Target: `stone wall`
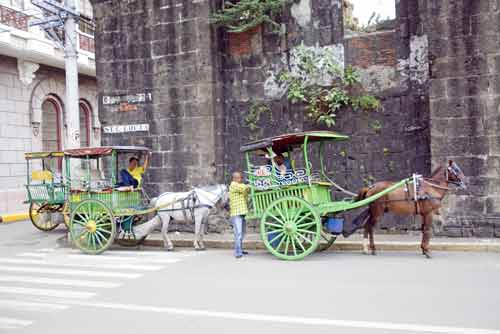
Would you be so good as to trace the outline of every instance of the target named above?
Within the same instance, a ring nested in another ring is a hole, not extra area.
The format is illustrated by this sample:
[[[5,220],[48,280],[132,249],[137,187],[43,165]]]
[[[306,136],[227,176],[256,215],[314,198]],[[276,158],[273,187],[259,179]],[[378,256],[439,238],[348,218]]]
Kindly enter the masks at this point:
[[[168,191],[185,189],[190,186],[214,181],[222,169],[217,166],[221,136],[218,136],[222,114],[220,107],[220,82],[217,69],[217,36],[209,21],[209,14],[213,11],[212,4],[207,1],[162,0],[158,1],[93,1],[97,31],[96,46],[98,81],[100,92],[100,107],[103,111],[101,120],[104,126],[149,123],[150,131],[118,134],[104,134],[103,145],[143,145],[153,149],[150,172],[146,179],[147,187],[152,194]],[[103,104],[103,97],[142,94],[151,94],[151,100],[141,105],[135,111],[121,112],[117,105]]]
[[[500,236],[500,114],[500,2],[484,0],[428,2],[428,12],[429,56],[432,61],[431,72],[430,100],[431,148],[433,165],[441,164],[448,159],[453,159],[462,166],[468,182],[469,187],[448,197],[447,205],[442,216],[444,234],[456,236],[480,236],[485,237]]]
[[[491,0],[395,1],[397,17],[394,24],[372,33],[343,35],[342,0],[297,0],[278,17],[281,27],[279,32],[264,24],[244,34],[229,34],[210,25],[208,21],[211,12],[220,7],[219,1],[211,0],[112,1],[94,0],[97,31],[98,76],[102,114],[101,121],[107,125],[150,123],[150,132],[104,135],[104,143],[144,145],[154,148],[152,171],[146,181],[152,193],[184,189],[194,184],[227,181],[231,171],[244,168],[239,146],[250,139],[288,132],[319,128],[304,118],[304,107],[289,104],[275,78],[280,71],[292,67],[297,47],[302,44],[319,51],[329,49],[339,64],[356,66],[367,90],[380,98],[383,107],[377,112],[346,111],[339,114],[335,129],[351,136],[349,143],[329,147],[327,168],[339,184],[355,190],[376,180],[398,180],[415,172],[427,175],[447,158],[455,158],[470,178],[470,189],[451,197],[448,205],[436,226],[436,232],[446,235],[495,235],[495,207],[499,200],[496,126],[499,106],[498,55],[498,2]],[[103,105],[102,97],[151,92],[152,100],[134,107],[136,111],[120,112],[118,105]],[[262,114],[255,129],[251,130],[245,119],[251,106],[256,103],[266,103],[272,112]],[[413,220],[388,217],[381,226],[386,230],[418,230]],[[211,226],[217,230],[225,229],[218,223]]]

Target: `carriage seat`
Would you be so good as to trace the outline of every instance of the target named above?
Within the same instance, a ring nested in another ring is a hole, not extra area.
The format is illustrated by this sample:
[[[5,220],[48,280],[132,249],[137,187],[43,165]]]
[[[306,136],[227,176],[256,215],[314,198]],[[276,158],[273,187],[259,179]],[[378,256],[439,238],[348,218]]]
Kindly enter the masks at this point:
[[[53,177],[53,175],[51,171],[47,170],[40,170],[36,171],[32,171],[31,176],[31,180],[34,181],[52,181]]]

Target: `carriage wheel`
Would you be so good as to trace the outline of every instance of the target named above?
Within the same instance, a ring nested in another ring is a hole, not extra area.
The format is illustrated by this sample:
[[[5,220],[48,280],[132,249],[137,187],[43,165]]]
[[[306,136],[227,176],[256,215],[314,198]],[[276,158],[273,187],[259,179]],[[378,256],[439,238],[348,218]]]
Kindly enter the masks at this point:
[[[52,222],[51,212],[52,212],[50,205],[46,203],[38,204],[40,203],[31,202],[29,209],[29,216],[32,223],[36,228],[42,231],[50,231],[56,228],[60,224]]]
[[[326,243],[320,243],[318,247],[318,251],[324,251],[330,248],[333,244],[336,241],[337,237],[336,235],[333,235],[328,232],[324,230],[322,230],[321,233],[321,239]]]
[[[116,226],[114,217],[112,211],[102,202],[97,200],[89,199],[79,203],[72,212],[70,223],[70,231],[72,239],[76,246],[85,253],[92,254],[99,254],[106,250],[113,243],[116,231]]]
[[[261,237],[267,249],[274,255],[281,259],[290,260],[298,260],[303,258],[315,251],[318,246],[321,235],[321,221],[319,215],[314,207],[306,201],[300,198],[291,196],[279,199],[271,203],[265,211],[261,219],[260,232],[261,230]]]

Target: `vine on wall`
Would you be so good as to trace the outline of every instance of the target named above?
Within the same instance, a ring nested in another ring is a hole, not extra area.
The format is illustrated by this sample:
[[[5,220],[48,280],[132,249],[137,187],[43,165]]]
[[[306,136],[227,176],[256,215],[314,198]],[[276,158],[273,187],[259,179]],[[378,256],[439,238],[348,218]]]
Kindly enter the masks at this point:
[[[316,123],[323,124],[329,127],[335,125],[337,113],[348,109],[374,111],[380,109],[380,101],[373,96],[365,93],[361,85],[359,73],[351,65],[344,68],[340,67],[332,51],[328,48],[318,49],[308,48],[302,45],[296,49],[295,62],[290,70],[284,71],[277,77],[281,84],[285,86],[287,99],[293,104],[301,103],[306,105],[306,116]]]
[[[215,24],[226,27],[228,32],[238,33],[246,31],[264,23],[269,23],[275,30],[279,30],[280,26],[274,19],[275,16],[279,14],[287,3],[292,2],[289,0],[242,0],[237,2],[225,1],[223,8],[212,16]]]

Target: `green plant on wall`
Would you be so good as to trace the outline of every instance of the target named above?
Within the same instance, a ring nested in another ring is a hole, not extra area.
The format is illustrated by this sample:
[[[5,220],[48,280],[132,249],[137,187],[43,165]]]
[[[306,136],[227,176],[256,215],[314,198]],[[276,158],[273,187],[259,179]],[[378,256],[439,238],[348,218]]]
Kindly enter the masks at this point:
[[[324,124],[329,127],[335,125],[337,113],[349,107],[353,109],[370,110],[379,110],[380,102],[376,97],[364,93],[360,81],[360,75],[351,65],[343,69],[339,66],[333,51],[327,48],[309,48],[302,45],[295,50],[294,61],[290,70],[281,72],[278,78],[279,83],[286,88],[286,96],[292,104],[301,103],[305,104],[307,117],[317,123]]]
[[[237,33],[246,31],[264,23],[269,23],[275,30],[279,30],[279,25],[273,18],[282,11],[285,5],[291,1],[289,0],[242,0],[237,2],[225,1],[222,9],[213,15],[213,22],[219,25],[226,27],[228,31]]]
[[[256,102],[251,105],[245,118],[245,122],[248,127],[249,127],[251,131],[255,131],[258,127],[258,123],[263,113],[270,113],[270,109],[269,108],[266,104],[260,102]]]

